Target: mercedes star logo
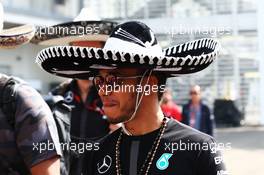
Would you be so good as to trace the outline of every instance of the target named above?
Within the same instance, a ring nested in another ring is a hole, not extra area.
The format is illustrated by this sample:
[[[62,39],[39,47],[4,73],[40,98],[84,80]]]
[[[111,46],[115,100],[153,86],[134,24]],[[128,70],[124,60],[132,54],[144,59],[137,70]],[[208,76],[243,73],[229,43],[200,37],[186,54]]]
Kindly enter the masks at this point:
[[[68,91],[65,95],[65,97],[64,98],[67,103],[71,103],[73,101],[74,95],[72,91]]]
[[[103,162],[101,162],[97,163],[97,169],[100,174],[104,174],[105,173],[110,169],[112,162],[112,158],[108,155],[106,155],[103,160]]]

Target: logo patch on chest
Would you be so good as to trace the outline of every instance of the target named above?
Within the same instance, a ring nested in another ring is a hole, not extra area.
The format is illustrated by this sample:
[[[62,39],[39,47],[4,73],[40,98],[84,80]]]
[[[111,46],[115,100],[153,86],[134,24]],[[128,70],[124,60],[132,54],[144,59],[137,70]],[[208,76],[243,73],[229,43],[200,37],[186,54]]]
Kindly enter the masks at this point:
[[[156,163],[156,167],[160,170],[164,170],[168,168],[169,164],[169,160],[173,154],[169,153],[163,153],[159,159],[158,159]]]
[[[97,163],[97,167],[98,173],[103,174],[107,172],[110,168],[112,164],[112,158],[108,155],[106,155],[101,162]]]

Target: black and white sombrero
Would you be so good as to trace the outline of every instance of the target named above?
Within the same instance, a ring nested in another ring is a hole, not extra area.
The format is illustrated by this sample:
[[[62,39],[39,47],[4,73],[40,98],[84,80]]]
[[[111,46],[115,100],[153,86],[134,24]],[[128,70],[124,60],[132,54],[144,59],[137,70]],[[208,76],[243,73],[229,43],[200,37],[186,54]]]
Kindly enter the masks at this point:
[[[14,48],[23,44],[25,44],[29,42],[34,35],[35,31],[35,29],[33,25],[24,25],[17,27],[6,29],[3,28],[4,20],[4,13],[3,8],[1,2],[0,3],[0,48]]]
[[[105,42],[114,28],[117,24],[116,22],[110,21],[101,20],[92,13],[90,9],[83,8],[78,16],[71,22],[63,23],[48,27],[44,27],[38,28],[36,32],[34,37],[32,38],[31,43],[42,45],[47,45],[51,46],[56,45],[71,45],[72,42],[79,41],[100,41]]]
[[[112,32],[103,49],[99,48],[87,47],[65,46],[50,47],[43,50],[37,56],[36,61],[40,66],[42,68],[49,73],[64,77],[79,78],[81,79],[90,77],[97,69],[112,69],[120,67],[138,67],[153,69],[154,72],[157,71],[165,73],[168,76],[177,76],[183,74],[195,73],[202,70],[210,65],[214,60],[218,54],[220,45],[216,40],[207,38],[193,41],[167,48],[162,50],[150,28],[141,22],[132,21],[118,25]]]

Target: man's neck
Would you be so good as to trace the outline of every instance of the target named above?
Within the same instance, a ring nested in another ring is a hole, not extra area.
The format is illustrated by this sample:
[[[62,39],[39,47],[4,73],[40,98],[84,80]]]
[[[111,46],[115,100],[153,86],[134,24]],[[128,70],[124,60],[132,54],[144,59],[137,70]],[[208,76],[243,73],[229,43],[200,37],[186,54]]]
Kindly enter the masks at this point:
[[[195,106],[199,106],[201,102],[200,100],[198,101],[193,101],[192,100],[191,105]]]
[[[160,107],[159,106],[155,106],[156,110],[155,109],[147,108],[140,108],[138,112],[136,114],[135,118],[128,122],[124,123],[124,126],[127,131],[132,135],[143,135],[151,132],[159,128],[160,128],[161,125],[164,117],[163,112],[162,112]]]

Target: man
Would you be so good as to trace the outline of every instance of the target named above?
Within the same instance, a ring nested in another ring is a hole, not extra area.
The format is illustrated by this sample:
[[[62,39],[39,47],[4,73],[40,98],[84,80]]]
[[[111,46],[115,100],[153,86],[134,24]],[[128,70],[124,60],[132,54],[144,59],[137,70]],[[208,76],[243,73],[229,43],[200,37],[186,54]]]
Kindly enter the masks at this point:
[[[56,126],[49,108],[43,100],[41,96],[35,90],[24,83],[16,83],[16,91],[14,99],[15,106],[14,109],[7,110],[3,108],[9,106],[7,98],[13,94],[6,94],[11,91],[8,87],[10,77],[0,73],[1,102],[0,113],[0,170],[5,174],[14,173],[18,173],[22,175],[30,175],[28,174],[37,175],[41,174],[46,175],[59,175],[60,164],[59,163],[59,157],[61,154]],[[10,114],[15,114],[10,121]],[[48,150],[48,145],[52,146]]]
[[[213,136],[213,121],[211,113],[209,107],[201,101],[201,90],[200,86],[196,85],[194,86],[192,86],[190,92],[190,96],[191,100],[187,104],[183,106],[183,118],[182,122],[187,125],[188,125],[209,135]]]
[[[92,143],[106,135],[111,131],[117,129],[117,125],[110,125],[102,109],[102,104],[96,89],[93,85],[92,81],[85,77],[81,77],[81,79],[72,79],[64,82],[50,91],[51,95],[60,95],[64,97],[66,103],[72,108],[71,117],[71,141],[78,144],[85,143]],[[68,33],[59,33],[55,35],[48,34],[48,28],[42,28],[37,31],[35,37],[30,41],[33,43],[43,45],[59,45],[63,44],[67,45],[76,46],[91,47],[102,48],[110,33],[117,24],[117,23],[109,21],[93,20],[88,20],[92,18],[97,19],[88,14],[89,10],[84,7],[74,21],[60,24],[49,27],[56,29],[62,28],[66,31],[72,30],[83,31],[87,33],[77,33],[72,36],[72,32]],[[70,174],[80,175],[82,172],[83,162],[87,163],[88,160],[84,160],[84,153],[80,153],[79,157],[72,157],[70,170]],[[86,30],[76,30],[83,27]],[[86,153],[86,157],[89,158],[88,153]],[[86,151],[91,152],[91,149]]]
[[[182,119],[181,113],[180,109],[178,105],[174,103],[172,96],[172,92],[171,89],[166,89],[164,93],[163,94],[161,102],[161,108],[163,112],[166,116],[171,117],[179,121],[183,120]]]
[[[61,154],[61,150],[58,146],[59,143],[58,138],[57,129],[51,113],[48,107],[39,94],[32,88],[21,80],[1,74],[0,75],[0,174],[23,175],[30,175],[28,174],[37,175],[41,174],[44,175],[59,175],[60,164],[59,163],[59,158]],[[29,25],[23,26],[2,31],[3,23],[3,12],[2,5],[0,2],[0,48],[14,48],[26,43],[31,39],[34,34],[34,27]],[[47,142],[54,146],[54,148],[49,150],[47,148]],[[40,147],[42,144],[42,150]]]
[[[53,74],[62,73],[68,76],[76,77],[81,76],[94,76],[93,81],[98,90],[100,96],[102,100],[104,112],[108,117],[109,122],[114,123],[122,122],[122,127],[108,136],[104,138],[100,144],[100,150],[94,153],[92,165],[87,165],[87,169],[93,171],[88,174],[98,174],[117,175],[124,174],[128,175],[143,174],[158,175],[156,174],[216,175],[225,171],[223,166],[222,159],[218,151],[214,149],[215,141],[209,136],[193,129],[172,119],[169,119],[163,115],[159,103],[164,90],[167,77],[196,72],[202,70],[211,64],[217,54],[219,47],[218,42],[211,39],[203,39],[168,48],[162,51],[151,29],[143,23],[133,21],[118,25],[112,32],[103,49],[64,46],[53,48],[55,47],[48,48],[40,52],[36,61],[44,70]],[[77,66],[69,66],[74,64],[74,61]],[[197,145],[192,148],[191,145]],[[202,149],[201,145],[205,145]]]

